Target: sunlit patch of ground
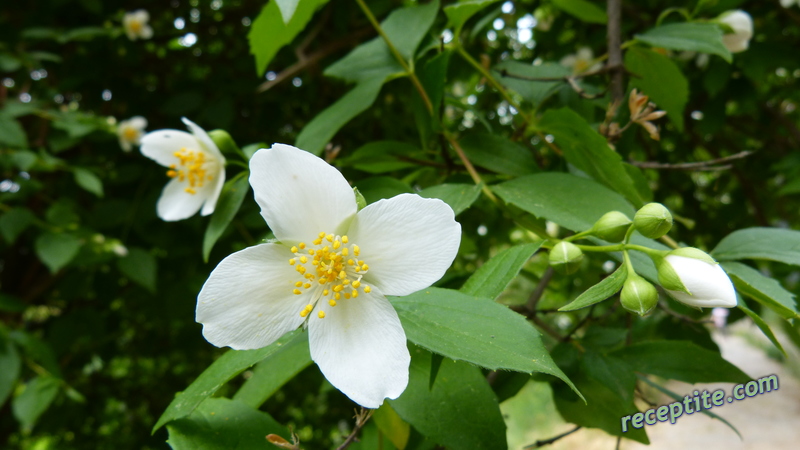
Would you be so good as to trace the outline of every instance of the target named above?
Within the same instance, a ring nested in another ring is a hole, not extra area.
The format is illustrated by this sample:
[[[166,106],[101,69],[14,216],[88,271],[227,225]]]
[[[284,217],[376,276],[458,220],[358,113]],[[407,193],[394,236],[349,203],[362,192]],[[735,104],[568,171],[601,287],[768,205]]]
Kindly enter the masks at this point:
[[[624,450],[696,449],[709,450],[796,450],[800,441],[800,382],[795,374],[800,353],[788,340],[781,339],[792,363],[787,366],[768,357],[764,350],[773,351],[758,329],[745,323],[740,323],[723,333],[715,333],[714,338],[722,350],[723,357],[754,378],[776,374],[781,382],[778,390],[711,409],[736,427],[742,435],[743,441],[722,422],[701,414],[682,415],[674,426],[668,422],[646,427],[652,445],[648,446],[624,439],[620,448]],[[563,421],[553,405],[549,386],[544,383],[528,383],[518,396],[500,405],[508,426],[509,449],[518,450],[539,440],[548,439],[575,427]],[[615,449],[616,439],[599,430],[582,429],[544,448],[556,450],[579,449],[584,450]],[[703,384],[693,385],[672,381],[667,383],[667,388],[681,395],[690,395],[694,391],[725,389],[727,397],[733,384]],[[670,398],[647,391],[650,398],[659,405],[672,403]]]

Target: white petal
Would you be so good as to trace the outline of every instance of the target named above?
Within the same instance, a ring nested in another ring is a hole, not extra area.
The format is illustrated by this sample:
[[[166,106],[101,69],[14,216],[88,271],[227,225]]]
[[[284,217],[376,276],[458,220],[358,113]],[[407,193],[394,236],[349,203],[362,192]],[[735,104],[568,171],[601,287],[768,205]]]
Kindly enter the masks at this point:
[[[208,152],[223,164],[226,160],[216,145],[207,133],[200,127],[185,117],[182,120],[197,139],[200,142],[205,146]]]
[[[313,239],[321,232],[342,234],[357,210],[354,192],[342,175],[334,168],[321,159],[307,152],[288,145],[274,144],[271,148],[258,150],[250,161],[251,174],[249,180],[254,192],[256,201],[261,208],[261,213],[277,238],[285,243],[290,243]]]
[[[160,130],[149,133],[142,138],[140,151],[145,156],[156,161],[160,165],[167,167],[172,164],[176,164],[180,161],[173,154],[182,148],[186,148],[190,150],[199,150],[199,144],[196,138],[191,134],[183,131],[166,129],[168,130]]]
[[[440,199],[426,199],[414,194],[402,194],[392,198],[380,200],[359,211],[348,232],[349,241],[361,248],[360,257],[370,266],[365,281],[378,287],[387,295],[406,295],[429,286],[442,277],[454,260],[460,244],[461,226],[454,218],[454,211]]]
[[[149,14],[146,10],[142,9],[140,9],[133,12],[133,17],[134,17],[139,21],[143,23],[145,23],[149,21]]]
[[[261,244],[232,254],[224,259],[212,272],[198,296],[196,312],[196,321],[203,324],[203,335],[211,343],[219,347],[226,346],[239,350],[260,348],[270,344],[287,332],[295,329],[306,320],[298,314],[308,302],[308,295],[293,295],[294,281],[301,278],[287,262],[292,255],[287,247],[277,244]]]
[[[397,314],[389,302],[376,288],[370,293],[354,298],[341,300],[335,308],[321,300],[309,318],[309,341],[311,356],[329,382],[355,402],[367,408],[378,408],[385,398],[396,399],[404,391],[408,383],[410,356],[407,348],[406,337]],[[326,311],[325,319],[318,318],[318,311]]]
[[[707,263],[698,259],[675,255],[669,255],[665,258],[673,268],[691,295],[678,291],[666,290],[670,295],[677,300],[689,305],[699,307],[735,307],[737,303],[735,290],[729,278],[720,265]]]
[[[139,33],[139,36],[143,39],[148,39],[152,38],[153,34],[153,28],[148,25],[143,25]]]
[[[184,182],[180,182],[178,178],[173,178],[165,186],[157,203],[157,214],[163,221],[173,221],[182,220],[191,217],[199,211],[202,204],[210,197],[209,188],[198,190],[194,195],[184,191],[188,184]]]
[[[210,193],[202,208],[201,213],[202,216],[206,216],[212,214],[215,209],[217,203],[225,182],[225,174],[224,167],[216,175],[216,180],[215,184],[208,183],[207,185],[210,189]]]
[[[128,125],[136,129],[141,131],[146,128],[148,123],[146,119],[142,116],[135,116],[124,122],[128,124]]]
[[[121,147],[124,152],[129,152],[132,150],[132,146],[130,142],[125,139],[119,139],[119,143]]]

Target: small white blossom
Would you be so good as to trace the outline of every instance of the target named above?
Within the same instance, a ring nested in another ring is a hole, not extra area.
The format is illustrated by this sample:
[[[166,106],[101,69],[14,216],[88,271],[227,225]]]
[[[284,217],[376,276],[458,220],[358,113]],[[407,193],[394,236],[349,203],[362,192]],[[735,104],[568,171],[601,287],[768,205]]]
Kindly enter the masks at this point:
[[[130,152],[134,145],[140,145],[141,139],[144,133],[148,123],[144,117],[140,116],[135,116],[129,119],[121,121],[117,127],[117,131],[120,147],[126,152]]]
[[[225,180],[225,159],[214,142],[204,130],[184,117],[184,122],[190,130],[192,134],[177,130],[160,130],[149,133],[142,138],[140,151],[145,156],[168,168],[166,174],[171,180],[165,187],[157,204],[157,215],[165,221],[177,221],[193,216],[199,209],[203,216],[211,214],[214,210]]]
[[[794,4],[800,5],[800,0],[780,0],[780,4],[785,8],[789,8]]]
[[[228,256],[212,272],[198,296],[196,320],[203,324],[203,335],[211,344],[239,349],[255,349],[269,345],[286,333],[301,326],[308,327],[310,355],[330,383],[358,404],[368,408],[378,408],[386,398],[396,399],[408,385],[410,357],[404,332],[397,314],[385,295],[407,295],[429,286],[443,275],[454,259],[460,243],[461,227],[455,220],[453,210],[441,200],[405,194],[375,202],[358,211],[354,191],[336,169],[312,154],[288,145],[276,144],[272,148],[259,150],[250,160],[250,182],[262,215],[279,241],[253,246]]]
[[[728,50],[733,53],[737,53],[747,50],[749,46],[749,42],[753,35],[753,22],[751,16],[747,13],[741,10],[735,10],[726,12],[719,16],[719,21],[724,24],[728,25],[734,32],[723,35],[723,43]]]
[[[688,305],[698,307],[720,307],[731,308],[737,305],[736,293],[730,279],[718,263],[711,263],[695,258],[673,254],[665,256],[666,262],[670,264],[689,294],[674,290],[666,290],[673,298]]]
[[[123,27],[128,38],[133,41],[137,39],[150,39],[153,35],[153,29],[148,25],[149,19],[149,14],[146,10],[140,9],[135,11],[126,13],[123,18]]]
[[[582,47],[574,54],[570,54],[564,57],[560,61],[561,65],[572,69],[574,74],[577,74],[598,69],[602,66],[598,63],[592,65],[594,58],[593,51],[588,47]]]

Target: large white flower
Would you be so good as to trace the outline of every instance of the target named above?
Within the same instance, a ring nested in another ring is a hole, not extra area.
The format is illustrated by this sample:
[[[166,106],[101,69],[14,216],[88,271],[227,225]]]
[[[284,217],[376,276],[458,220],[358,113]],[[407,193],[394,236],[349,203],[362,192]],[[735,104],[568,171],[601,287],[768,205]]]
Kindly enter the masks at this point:
[[[719,264],[710,262],[695,258],[673,254],[668,254],[665,259],[666,263],[670,264],[686,289],[690,293],[666,289],[669,294],[677,300],[688,305],[702,308],[717,307],[733,308],[737,305],[736,293],[730,279]]]
[[[144,117],[140,116],[135,116],[131,118],[120,122],[117,127],[117,134],[121,148],[126,152],[130,152],[133,145],[140,145],[140,142],[148,123]]]
[[[211,344],[239,349],[253,349],[267,346],[287,332],[306,324],[309,334],[310,354],[324,375],[333,385],[358,404],[368,408],[378,408],[386,398],[396,399],[407,387],[410,360],[404,331],[397,315],[385,295],[406,295],[427,287],[440,278],[455,258],[460,242],[460,225],[455,221],[453,210],[443,201],[407,194],[375,202],[358,211],[354,192],[339,172],[316,156],[288,145],[276,144],[272,148],[259,150],[250,161],[250,181],[262,214],[279,242],[256,245],[228,256],[213,271],[198,296],[196,320],[203,324],[203,335]]]
[[[747,50],[749,46],[749,42],[753,35],[753,22],[751,16],[747,13],[741,10],[735,10],[723,13],[719,18],[720,22],[731,27],[734,33],[725,34],[722,39],[725,46],[730,52],[735,53],[741,52]]]
[[[123,25],[126,35],[130,40],[134,41],[138,38],[143,39],[150,39],[153,35],[153,29],[148,25],[149,19],[149,14],[146,10],[140,9],[135,11],[126,13],[123,18]]]
[[[182,118],[192,134],[177,130],[160,130],[149,133],[142,138],[140,150],[144,155],[169,169],[165,174],[172,179],[164,188],[157,204],[157,215],[165,221],[177,221],[193,216],[200,209],[203,216],[211,214],[214,210],[225,180],[225,159],[214,142],[204,130],[186,118]]]

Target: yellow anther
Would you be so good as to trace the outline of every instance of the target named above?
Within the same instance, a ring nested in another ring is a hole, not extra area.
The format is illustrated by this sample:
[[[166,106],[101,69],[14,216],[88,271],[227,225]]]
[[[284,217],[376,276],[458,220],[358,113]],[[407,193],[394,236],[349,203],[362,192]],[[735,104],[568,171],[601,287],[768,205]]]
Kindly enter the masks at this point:
[[[293,292],[296,295],[300,295],[302,292],[298,289],[294,289]]]
[[[350,299],[351,298],[351,294],[349,293],[344,293],[344,297],[347,299]]]
[[[305,306],[305,310],[310,312],[311,310],[312,312],[313,306],[314,305],[309,304]]]
[[[304,249],[306,248],[306,244],[302,242],[298,244],[298,246],[300,249]]]
[[[341,245],[341,242],[338,240],[337,240],[333,242],[333,247],[334,249],[338,249]]]
[[[315,278],[313,274],[309,273],[308,273],[304,275],[305,278],[313,281],[314,277]]]
[[[353,266],[355,262],[353,261],[355,260],[349,259],[348,258],[347,265]]]
[[[179,174],[174,170],[168,170],[167,172],[167,176],[171,178],[173,178],[177,176]]]
[[[349,254],[349,249],[347,248],[343,248],[341,252],[341,255],[346,256],[350,255]]]
[[[168,167],[171,169],[176,169],[177,166],[174,164],[170,164]]]
[[[343,285],[336,285],[333,287],[333,291],[338,293],[339,292],[343,289]]]
[[[359,294],[358,295],[358,291],[353,291],[352,293],[352,297],[355,298],[357,298]]]
[[[314,245],[320,245],[322,241],[322,239],[320,238],[313,240]]]
[[[319,284],[322,285],[326,284],[328,281],[325,277],[319,279]]]
[[[341,237],[342,242],[346,244],[349,240],[347,236],[345,235],[346,236],[342,236],[342,239]]]
[[[306,272],[306,268],[303,266],[299,266],[299,264],[296,268],[296,270],[302,274],[304,274]]]
[[[290,251],[293,253],[297,253],[298,251],[298,247],[294,246],[292,247],[291,247]]]
[[[340,300],[341,298],[341,294],[337,293],[336,294],[335,292],[334,297],[336,300]]]
[[[326,289],[324,290],[323,291],[323,296],[325,296],[329,295],[329,291],[330,290]]]
[[[307,289],[311,287],[311,284],[310,283],[307,283],[303,284],[303,286],[306,290]]]
[[[325,317],[325,312],[320,310],[318,313],[318,317],[321,319],[324,319]]]
[[[316,259],[312,261],[312,265],[317,266],[320,264],[319,260]]]
[[[371,291],[371,290],[370,286],[366,285],[365,285],[363,289],[365,293],[370,293]]]
[[[365,263],[365,261],[361,260],[359,260],[358,263],[360,265],[364,265]]]
[[[305,256],[301,256],[300,258],[300,262],[304,264],[308,262],[308,258]]]
[[[352,287],[358,289],[356,288],[360,287],[360,283],[361,285],[360,281],[356,281],[352,282]]]
[[[355,245],[353,247],[354,254],[355,256],[359,256],[360,250],[359,246]]]
[[[348,279],[344,279],[343,281],[342,279],[342,284],[346,285],[350,284],[350,280]]]
[[[319,238],[324,238],[326,234],[325,232],[320,232],[318,235]]]
[[[303,284],[303,282],[301,281],[297,281],[295,284],[296,287],[301,287]]]
[[[345,279],[347,276],[345,271],[343,270],[341,271],[340,271],[338,276],[339,276],[340,279]]]
[[[329,242],[332,242],[334,238],[334,235],[330,234],[326,236],[326,240]]]
[[[299,313],[301,317],[305,318],[309,313],[309,312],[304,309],[305,310],[303,310]]]
[[[322,250],[323,254],[326,254],[330,252],[330,248],[328,246],[324,246]]]
[[[296,259],[292,258],[288,260],[290,265],[294,265],[296,263]]]
[[[191,188],[192,187],[188,187],[184,189],[185,191],[186,192],[193,195],[196,194],[196,190]]]
[[[330,301],[328,302],[330,306],[334,307],[338,304],[337,303],[335,300],[331,299],[332,300],[328,300]]]
[[[362,266],[361,264],[361,270],[363,271],[367,271],[369,270],[369,266],[367,264],[363,264]]]
[[[356,273],[360,272],[360,268],[359,266],[355,266],[355,272],[358,272]]]
[[[308,252],[311,255],[315,255],[315,250],[313,249],[309,249]],[[303,245],[305,244],[300,244]],[[300,247],[303,248],[305,247]]]

